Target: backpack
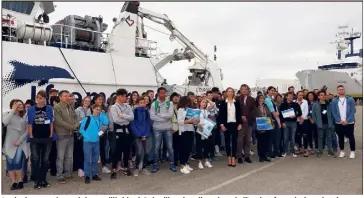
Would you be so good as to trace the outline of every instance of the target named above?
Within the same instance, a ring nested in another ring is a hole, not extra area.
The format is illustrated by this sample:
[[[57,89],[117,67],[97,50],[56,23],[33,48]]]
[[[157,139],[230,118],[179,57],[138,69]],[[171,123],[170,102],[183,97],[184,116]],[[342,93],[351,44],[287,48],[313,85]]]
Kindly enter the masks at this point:
[[[156,114],[159,106],[159,102],[157,99],[154,104],[156,104],[154,106],[155,110]],[[166,106],[168,111],[170,107],[171,102],[170,104],[170,101],[166,101]]]

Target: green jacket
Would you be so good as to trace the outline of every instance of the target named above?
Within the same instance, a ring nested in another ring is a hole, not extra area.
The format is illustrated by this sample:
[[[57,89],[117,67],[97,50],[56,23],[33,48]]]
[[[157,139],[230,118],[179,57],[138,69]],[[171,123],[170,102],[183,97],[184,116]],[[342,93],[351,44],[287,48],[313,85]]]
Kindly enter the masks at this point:
[[[315,102],[312,107],[312,118],[314,121],[317,127],[317,128],[321,129],[323,128],[322,119],[321,112],[322,114],[321,105],[319,102]],[[331,105],[330,103],[326,102],[327,106],[327,110],[328,126],[330,128],[334,128],[334,123],[332,114]]]
[[[68,136],[74,133],[73,126],[78,123],[76,114],[74,108],[73,108],[69,105],[63,103],[59,103],[54,106],[54,123],[55,131],[57,135],[57,137],[62,136]]]

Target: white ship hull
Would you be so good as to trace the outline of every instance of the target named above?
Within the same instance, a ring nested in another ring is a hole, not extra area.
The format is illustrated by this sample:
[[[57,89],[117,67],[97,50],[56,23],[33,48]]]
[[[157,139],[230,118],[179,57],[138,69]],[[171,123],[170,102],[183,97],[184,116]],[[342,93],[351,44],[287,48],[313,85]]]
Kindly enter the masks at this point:
[[[362,97],[362,82],[355,79],[362,79],[362,73],[361,68],[356,68],[354,69],[348,69],[348,71],[320,70],[305,70],[297,72],[296,75],[299,80],[301,85],[309,90],[317,89],[321,89],[322,87],[326,86],[328,91],[334,94],[337,92],[336,89],[338,85],[344,85],[347,94],[353,97]],[[350,76],[353,72],[353,77]]]

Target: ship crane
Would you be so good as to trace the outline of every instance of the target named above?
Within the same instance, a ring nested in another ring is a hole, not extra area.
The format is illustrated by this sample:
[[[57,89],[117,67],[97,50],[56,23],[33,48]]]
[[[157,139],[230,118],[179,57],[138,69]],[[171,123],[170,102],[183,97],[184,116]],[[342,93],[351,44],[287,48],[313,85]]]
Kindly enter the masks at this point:
[[[208,66],[209,62],[208,56],[204,53],[197,47],[185,36],[180,32],[168,16],[164,14],[160,14],[138,6],[138,16],[142,18],[146,18],[156,23],[163,25],[166,29],[170,31],[171,35],[170,36],[170,40],[172,41],[176,39],[184,44],[186,47],[183,53],[186,59],[190,60],[194,58],[198,58],[201,62],[196,61],[194,65],[188,68],[193,75],[189,77],[189,81],[188,85],[207,85],[210,77],[217,76],[221,75],[214,75],[210,73],[215,71],[211,70]]]

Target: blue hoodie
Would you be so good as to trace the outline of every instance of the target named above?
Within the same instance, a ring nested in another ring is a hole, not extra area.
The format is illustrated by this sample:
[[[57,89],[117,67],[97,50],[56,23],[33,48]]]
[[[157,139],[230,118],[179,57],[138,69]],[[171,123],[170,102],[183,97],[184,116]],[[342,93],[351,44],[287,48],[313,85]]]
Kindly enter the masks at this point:
[[[355,114],[356,108],[354,99],[350,97],[346,96],[347,109],[346,114],[346,121],[349,123],[353,123],[355,120]],[[337,97],[332,100],[331,104],[333,119],[334,117],[335,123],[337,123],[341,121],[341,119],[338,105],[339,101],[339,98]]]
[[[149,111],[144,107],[136,107],[134,110],[134,119],[131,123],[131,128],[132,134],[136,137],[144,137],[142,136],[148,137],[150,133],[151,127],[151,120]]]
[[[99,142],[99,135],[98,133],[102,130],[102,126],[108,126],[109,122],[105,112],[102,112],[99,116],[95,116],[93,115],[85,117],[82,121],[81,124],[79,131],[82,134],[83,138],[83,142]],[[85,127],[88,117],[90,117],[90,122],[87,129],[85,131]]]

